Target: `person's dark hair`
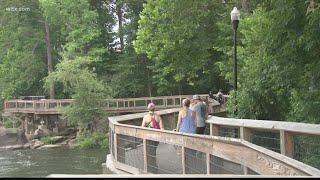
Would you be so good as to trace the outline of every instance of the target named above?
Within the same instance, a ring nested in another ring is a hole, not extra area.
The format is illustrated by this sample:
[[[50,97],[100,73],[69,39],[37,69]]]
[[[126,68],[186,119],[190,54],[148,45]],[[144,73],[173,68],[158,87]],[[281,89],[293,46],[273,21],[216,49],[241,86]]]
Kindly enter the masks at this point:
[[[182,102],[184,106],[189,107],[190,105],[190,100],[188,99],[184,99]]]

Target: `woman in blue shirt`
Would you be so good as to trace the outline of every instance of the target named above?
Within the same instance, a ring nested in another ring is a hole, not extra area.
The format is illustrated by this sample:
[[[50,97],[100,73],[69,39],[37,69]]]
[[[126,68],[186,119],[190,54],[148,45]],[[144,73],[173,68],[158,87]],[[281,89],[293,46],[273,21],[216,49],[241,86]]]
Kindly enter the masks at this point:
[[[196,129],[195,124],[195,113],[190,109],[189,108],[190,104],[190,100],[189,99],[185,99],[182,101],[183,107],[183,109],[179,111],[177,126],[177,131],[181,132],[190,133],[195,133]]]

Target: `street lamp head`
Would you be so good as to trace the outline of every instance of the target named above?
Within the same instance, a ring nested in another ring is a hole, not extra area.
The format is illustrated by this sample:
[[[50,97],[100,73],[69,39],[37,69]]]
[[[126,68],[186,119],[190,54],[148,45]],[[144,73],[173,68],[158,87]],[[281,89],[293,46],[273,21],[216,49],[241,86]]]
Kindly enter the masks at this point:
[[[234,7],[232,11],[231,12],[231,19],[232,21],[239,20],[240,20],[240,11],[236,8],[238,7]]]
[[[236,8],[238,7],[234,7],[232,11],[231,12],[231,18],[233,30],[235,31],[237,30],[240,18],[240,11]]]

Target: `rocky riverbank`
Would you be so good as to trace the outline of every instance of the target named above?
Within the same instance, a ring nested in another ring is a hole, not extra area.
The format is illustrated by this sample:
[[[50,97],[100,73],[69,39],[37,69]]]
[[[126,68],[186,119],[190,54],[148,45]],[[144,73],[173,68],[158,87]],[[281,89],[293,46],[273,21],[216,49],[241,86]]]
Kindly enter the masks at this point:
[[[56,136],[47,134],[46,136],[31,137],[29,141],[24,134],[24,131],[20,129],[7,129],[2,126],[1,128],[0,126],[0,150],[8,150],[29,149],[41,149],[52,148],[63,147],[72,148],[77,146],[78,144],[74,131],[71,133],[61,133],[64,135],[58,135]]]
[[[75,138],[75,136],[70,137],[56,136],[52,136],[54,137],[50,137],[46,138],[50,141],[53,141],[53,143],[50,143],[46,142],[36,139],[30,141],[30,142],[23,144],[16,144],[10,145],[0,146],[0,150],[9,150],[28,149],[40,149],[53,148],[62,147],[73,148],[77,146],[77,141]]]

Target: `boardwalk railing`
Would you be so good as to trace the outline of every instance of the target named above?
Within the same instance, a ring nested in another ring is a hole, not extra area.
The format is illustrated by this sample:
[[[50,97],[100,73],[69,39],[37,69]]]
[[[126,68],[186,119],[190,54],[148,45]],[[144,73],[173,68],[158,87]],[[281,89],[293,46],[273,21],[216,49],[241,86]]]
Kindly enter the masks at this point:
[[[55,114],[59,113],[59,108],[67,106],[71,104],[72,103],[72,99],[61,99],[57,100],[51,99],[46,99],[42,100],[13,100],[5,101],[4,104],[4,112],[19,112],[26,113],[45,114]]]
[[[134,98],[112,99],[106,99],[102,103],[102,107],[104,107],[106,111],[113,112],[142,112],[146,111],[146,106],[147,108],[148,103],[153,102],[155,103],[158,109],[166,109],[171,108],[180,107],[183,99],[186,98],[192,98],[192,95],[180,95],[176,96],[171,96],[149,97]],[[4,112],[9,112],[7,113],[14,112],[30,113],[41,114],[58,114],[62,113],[58,110],[62,107],[70,105],[74,101],[71,99],[54,99],[32,100],[21,100],[10,100],[4,102]],[[201,97],[206,97],[207,99],[208,95],[201,95]]]
[[[158,111],[164,120],[165,130],[158,130],[141,127],[142,118],[147,113],[141,113],[119,116],[109,117],[109,141],[111,158],[114,166],[118,169],[134,174],[148,173],[159,174],[239,174],[279,175],[290,176],[320,176],[320,171],[315,168],[281,154],[249,142],[241,138],[222,137],[216,136],[189,134],[172,131],[176,124],[177,114],[179,109],[171,109]],[[315,134],[319,135],[317,129],[308,131],[303,129],[301,133]],[[211,132],[214,133],[214,127],[220,123],[211,122]],[[265,127],[263,122],[259,122],[261,127]],[[208,121],[214,121],[213,117]],[[292,126],[288,123],[288,128]],[[239,123],[239,126],[243,124]]]
[[[221,117],[213,116],[206,121],[210,127],[210,135],[217,136],[239,138],[263,147],[308,164],[320,169],[320,124],[311,124],[291,122],[275,121],[241,119],[223,118]]]

